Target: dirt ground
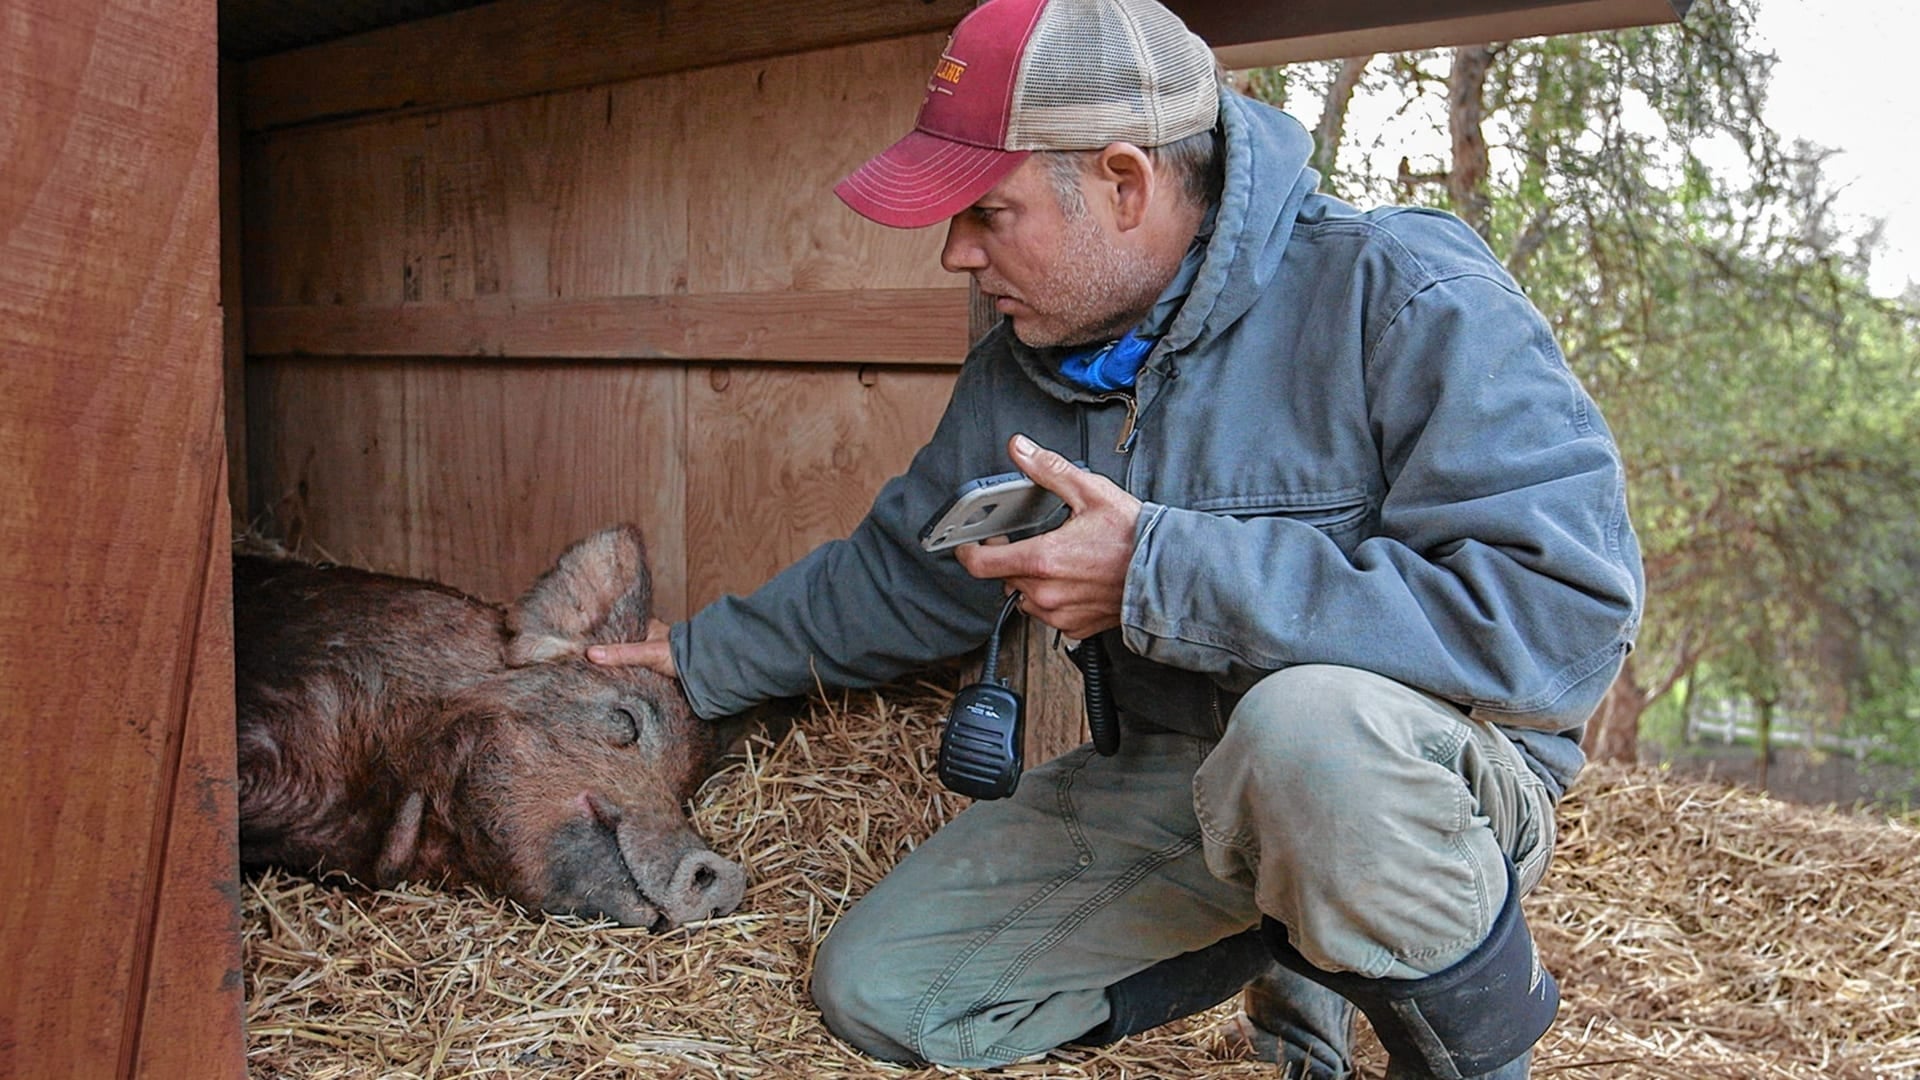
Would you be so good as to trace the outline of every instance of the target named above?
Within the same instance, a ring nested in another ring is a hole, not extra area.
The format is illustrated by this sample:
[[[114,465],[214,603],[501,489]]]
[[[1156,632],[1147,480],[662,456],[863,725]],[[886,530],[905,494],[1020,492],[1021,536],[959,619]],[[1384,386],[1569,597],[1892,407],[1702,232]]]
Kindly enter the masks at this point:
[[[715,849],[749,867],[750,892],[734,915],[663,935],[529,913],[486,897],[412,886],[378,893],[273,874],[250,883],[243,912],[250,1074],[258,1079],[656,1077],[926,1078],[970,1073],[876,1065],[828,1036],[805,996],[812,948],[837,916],[903,854],[964,804],[930,778],[944,695],[924,687],[818,701],[783,737],[750,741],[747,755],[702,789],[696,823]],[[1651,770],[1590,769],[1561,807],[1561,843],[1546,883],[1525,902],[1535,935],[1564,992],[1561,1016],[1536,1053],[1535,1077],[1920,1080],[1920,830],[1890,820],[1811,809]],[[1275,1077],[1275,1067],[1238,1058],[1225,1036],[1232,1004],[1100,1050],[1071,1050],[989,1075],[1100,1078]],[[1379,1077],[1383,1058],[1363,1031],[1360,1076]]]

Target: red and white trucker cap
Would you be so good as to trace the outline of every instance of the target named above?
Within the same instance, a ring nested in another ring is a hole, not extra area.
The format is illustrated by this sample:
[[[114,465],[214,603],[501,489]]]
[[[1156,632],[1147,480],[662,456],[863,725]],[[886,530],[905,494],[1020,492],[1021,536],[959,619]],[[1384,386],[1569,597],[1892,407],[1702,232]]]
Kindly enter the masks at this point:
[[[1096,150],[1118,140],[1150,148],[1212,128],[1219,108],[1216,64],[1209,47],[1155,0],[987,0],[957,24],[934,70],[914,130],[836,185],[836,194],[857,213],[886,226],[913,228],[940,223],[974,203],[1035,150]]]

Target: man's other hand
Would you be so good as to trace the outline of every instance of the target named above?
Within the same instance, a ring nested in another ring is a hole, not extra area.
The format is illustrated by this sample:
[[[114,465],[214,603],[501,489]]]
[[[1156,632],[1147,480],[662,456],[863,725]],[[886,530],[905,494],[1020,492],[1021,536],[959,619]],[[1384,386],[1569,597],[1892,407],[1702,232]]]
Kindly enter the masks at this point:
[[[1063,498],[1072,513],[1068,521],[1055,530],[1020,542],[967,545],[955,550],[956,558],[973,577],[999,579],[1023,594],[1020,610],[1067,635],[1081,640],[1119,625],[1125,578],[1134,548],[1134,531],[1142,503],[1105,477],[1074,465],[1057,453],[1040,447],[1021,434],[1009,442],[1009,454],[1015,465],[1034,482]]]
[[[612,666],[642,666],[669,678],[677,679],[678,675],[668,642],[668,624],[658,619],[649,619],[645,638],[637,642],[590,646],[587,651],[588,659],[597,664]]]

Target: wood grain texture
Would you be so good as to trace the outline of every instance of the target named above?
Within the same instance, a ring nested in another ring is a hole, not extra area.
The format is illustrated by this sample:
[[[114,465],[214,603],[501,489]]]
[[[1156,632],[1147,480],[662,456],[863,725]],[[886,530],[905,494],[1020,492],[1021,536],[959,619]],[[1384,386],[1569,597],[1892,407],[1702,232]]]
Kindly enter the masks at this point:
[[[323,364],[310,361],[250,362],[246,375],[249,481],[247,485],[256,528],[306,555],[387,572],[412,573],[413,504],[407,476],[407,384],[404,364],[377,359]]]
[[[467,109],[256,138],[246,142],[247,302],[252,306],[428,305],[486,297],[534,298],[684,293],[689,170],[672,150],[683,142],[684,78],[671,77]]]
[[[138,1021],[140,1034],[132,1075],[145,1080],[234,1075],[242,1043],[244,981],[240,940],[242,899],[234,856],[238,826],[230,558],[226,514],[217,514],[206,540],[197,632],[188,640],[185,727],[169,756],[175,763],[170,795],[153,821],[157,846],[164,840],[164,861],[154,914],[150,963]],[[215,462],[221,494],[228,489],[224,470]],[[167,959],[185,956],[203,958],[190,965]]]
[[[249,131],[412,109],[445,109],[770,56],[950,29],[973,5],[973,0],[794,0],[776,5],[744,0],[499,0],[491,4],[250,61],[245,73],[246,123]]]
[[[0,711],[0,875],[9,885],[0,920],[0,1073],[11,1077],[243,1076],[232,819],[219,731],[233,729],[230,685],[218,681],[229,616],[209,575],[227,540],[220,362],[217,96],[212,5],[186,0],[0,0],[0,350]],[[192,1049],[189,1071],[169,1071],[182,1063],[168,1038]]]
[[[487,5],[250,61],[246,71],[248,129],[257,130],[410,109],[446,108],[812,49],[950,29],[973,5],[972,0],[861,0],[841,3],[819,0],[770,6],[740,0],[660,0],[640,6],[621,0],[499,0]],[[1283,4],[1248,4],[1230,0],[1173,0],[1169,5],[1215,48],[1226,67],[1242,67],[1667,22],[1679,18],[1671,0],[1426,0],[1304,0]]]
[[[273,140],[243,140],[241,173],[243,180],[243,302],[249,307],[296,303],[339,305],[399,303],[410,268],[407,243],[410,231],[426,229],[428,180],[423,169],[407,163],[425,161],[424,128],[418,123],[372,122],[327,132],[290,134]]]
[[[771,292],[692,296],[636,296],[535,300],[490,299],[431,304],[257,307],[248,310],[247,351],[255,356],[398,356],[698,359],[717,358],[795,362],[933,364],[950,366],[963,357],[968,343],[965,288],[854,290],[826,293]]]
[[[1083,679],[1063,647],[1056,647],[1054,630],[1025,618],[1018,630],[1007,635],[1002,662],[1010,686],[1023,695],[1025,720],[1025,763],[1029,768],[1085,743],[1090,737],[1087,729]]]
[[[687,166],[695,179],[689,190],[688,216],[692,223],[688,291],[706,293],[962,287],[965,282],[938,265],[945,229],[896,230],[873,224],[845,207],[832,192],[833,185],[910,129],[945,35],[935,34],[848,48],[809,53],[694,73],[690,76]]]
[[[796,368],[768,365],[732,365],[696,369],[688,380],[688,598],[696,607],[722,595],[748,591],[824,541],[846,535],[864,515],[883,482],[905,469],[913,454],[931,436],[951,392],[955,371],[894,368]]]
[[[684,371],[677,365],[291,359],[252,363],[248,379],[253,475],[249,489],[267,530],[312,553],[350,564],[441,580],[488,600],[516,598],[567,544],[605,525],[630,519],[644,530],[656,576],[656,603],[663,618],[685,615],[685,470]]]
[[[941,37],[920,36],[455,110],[253,137],[245,149],[247,346],[252,355],[667,357],[811,361],[957,364],[967,345],[958,278],[939,268],[940,230],[890,230],[863,220],[835,200],[831,185],[907,128]]]

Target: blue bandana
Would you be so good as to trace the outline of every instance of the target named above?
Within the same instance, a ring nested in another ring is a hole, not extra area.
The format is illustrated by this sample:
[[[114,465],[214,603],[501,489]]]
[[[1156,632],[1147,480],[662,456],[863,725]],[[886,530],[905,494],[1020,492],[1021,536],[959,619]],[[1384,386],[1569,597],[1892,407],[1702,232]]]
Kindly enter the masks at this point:
[[[1130,331],[1120,340],[1069,354],[1061,361],[1060,374],[1063,379],[1079,388],[1095,392],[1105,392],[1131,388],[1135,383],[1138,372],[1155,344],[1155,339],[1138,336],[1137,331]]]

